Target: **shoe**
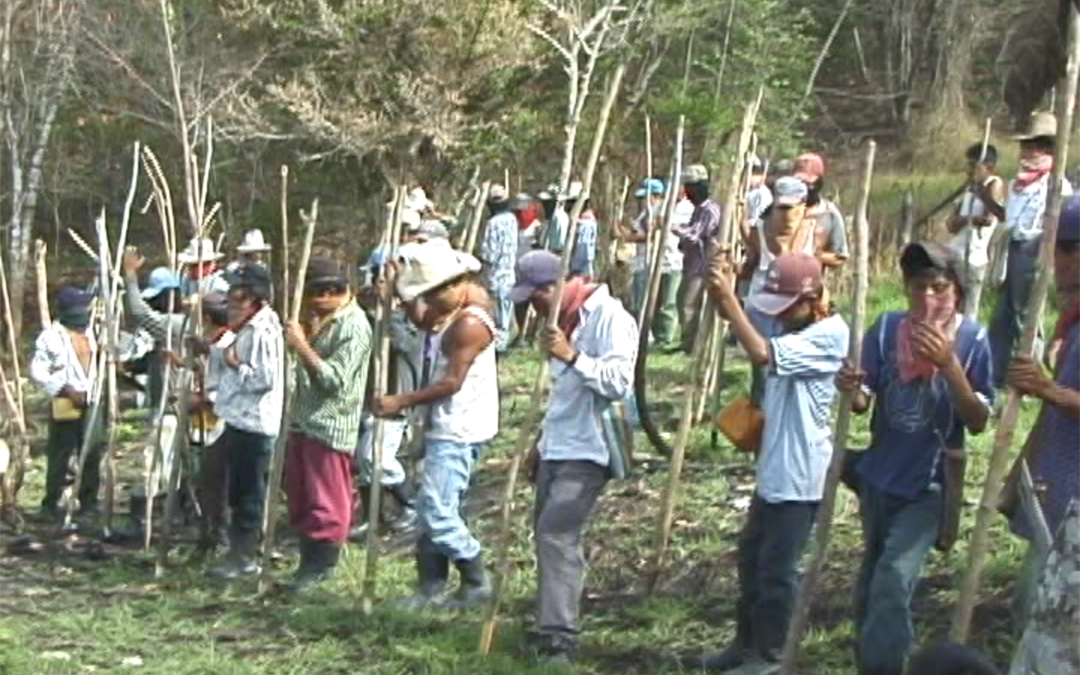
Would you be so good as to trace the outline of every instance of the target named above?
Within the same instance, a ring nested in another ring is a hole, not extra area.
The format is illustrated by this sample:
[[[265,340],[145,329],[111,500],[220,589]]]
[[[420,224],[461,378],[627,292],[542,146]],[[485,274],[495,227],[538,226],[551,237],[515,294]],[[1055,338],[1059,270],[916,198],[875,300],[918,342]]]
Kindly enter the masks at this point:
[[[415,530],[418,524],[418,516],[415,510],[410,507],[406,507],[398,517],[388,525],[389,529],[396,534],[403,534]]]
[[[734,644],[722,650],[706,654],[700,658],[698,665],[706,672],[726,672],[743,665],[751,658],[752,654],[747,648],[738,644]]]
[[[316,586],[329,579],[340,558],[341,545],[327,541],[314,540],[304,536],[301,540],[301,560],[297,571],[287,589],[292,594],[303,594],[308,592]]]
[[[225,563],[210,570],[210,575],[222,581],[235,581],[256,576],[260,574],[262,570],[256,556],[256,542],[254,533],[234,529],[230,534],[230,546],[225,556]]]
[[[442,603],[442,608],[450,610],[463,610],[486,603],[491,595],[491,586],[483,563],[482,556],[478,554],[475,558],[465,560],[455,561],[455,566],[458,570],[461,577],[461,583],[458,589]]]
[[[355,544],[365,544],[370,529],[369,524],[365,521],[350,529],[348,536],[348,541]]]

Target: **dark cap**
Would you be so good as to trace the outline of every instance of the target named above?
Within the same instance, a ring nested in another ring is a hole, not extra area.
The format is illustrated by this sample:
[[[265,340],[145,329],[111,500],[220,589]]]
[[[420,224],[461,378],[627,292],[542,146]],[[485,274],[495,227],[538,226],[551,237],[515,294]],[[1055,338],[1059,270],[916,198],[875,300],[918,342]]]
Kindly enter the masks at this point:
[[[71,285],[65,285],[58,290],[56,297],[56,305],[59,312],[71,310],[82,309],[89,307],[92,302],[94,297],[93,293]]]
[[[526,302],[539,289],[556,282],[559,278],[560,266],[560,257],[550,252],[541,250],[527,252],[519,259],[515,269],[516,281],[510,293],[510,299],[516,303]]]
[[[961,269],[962,261],[954,250],[942,244],[930,242],[915,242],[905,247],[901,255],[900,262],[901,270],[905,279],[910,278],[929,270],[946,274],[958,282],[961,278]]]
[[[1056,235],[1056,243],[1063,244],[1075,243],[1080,242],[1080,193],[1070,196],[1064,203],[1059,216],[1058,227]]]
[[[748,298],[749,303],[762,313],[772,316],[780,315],[802,298],[817,294],[822,282],[821,264],[814,256],[804,253],[788,253],[777,258],[769,265],[764,286],[761,292],[755,294]]]
[[[264,265],[256,262],[247,262],[240,265],[235,269],[226,273],[225,278],[230,287],[248,288],[254,296],[261,299],[270,299],[272,282],[269,272]]]
[[[324,257],[313,257],[308,264],[306,284],[313,286],[340,286],[347,285],[347,279],[341,265],[334,258]]]

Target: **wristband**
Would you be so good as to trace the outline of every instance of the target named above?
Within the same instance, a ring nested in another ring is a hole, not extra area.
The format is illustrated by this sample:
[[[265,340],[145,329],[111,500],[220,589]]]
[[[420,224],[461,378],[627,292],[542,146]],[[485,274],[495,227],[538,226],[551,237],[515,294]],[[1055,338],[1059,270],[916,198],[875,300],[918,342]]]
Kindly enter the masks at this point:
[[[575,351],[573,356],[567,363],[567,367],[574,367],[577,362],[581,352]]]

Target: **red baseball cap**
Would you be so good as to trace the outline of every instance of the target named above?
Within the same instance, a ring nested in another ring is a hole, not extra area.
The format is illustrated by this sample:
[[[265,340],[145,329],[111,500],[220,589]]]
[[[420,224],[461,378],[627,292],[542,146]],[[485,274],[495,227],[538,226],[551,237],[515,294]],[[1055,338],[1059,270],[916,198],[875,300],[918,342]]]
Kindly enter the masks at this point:
[[[824,160],[821,155],[814,153],[805,153],[796,158],[793,168],[793,176],[807,182],[813,182],[825,176],[825,165]]]
[[[822,279],[821,265],[814,256],[804,253],[789,253],[776,258],[770,265],[766,273],[766,281],[762,290],[748,298],[749,304],[759,311],[767,315],[774,316],[781,314],[801,299],[817,293]]]

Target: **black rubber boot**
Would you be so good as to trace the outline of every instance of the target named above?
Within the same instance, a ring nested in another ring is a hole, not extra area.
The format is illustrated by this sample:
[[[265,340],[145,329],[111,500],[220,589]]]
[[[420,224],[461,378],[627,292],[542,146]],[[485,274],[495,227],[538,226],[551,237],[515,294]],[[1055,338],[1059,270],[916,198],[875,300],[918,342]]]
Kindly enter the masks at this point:
[[[490,582],[483,562],[482,555],[479,554],[472,559],[455,561],[454,564],[460,574],[461,582],[459,587],[452,597],[448,598],[446,609],[465,609],[482,604],[490,598],[491,592]]]
[[[431,545],[426,546],[421,541],[415,554],[415,558],[418,574],[418,586],[414,593],[398,601],[394,605],[397,609],[405,611],[418,611],[437,604],[443,598],[449,575],[449,560]]]
[[[348,536],[348,540],[353,543],[363,544],[366,540],[370,527],[370,519],[369,519],[371,499],[371,486],[360,486],[358,490],[358,498],[360,503],[361,509],[360,517],[357,523],[350,531]]]
[[[389,528],[396,533],[402,533],[410,531],[416,528],[418,519],[414,506],[414,500],[411,487],[407,481],[390,487],[387,491],[399,506],[401,511],[398,517],[388,524]]]
[[[261,568],[257,559],[257,533],[232,528],[229,535],[230,545],[224,564],[211,570],[211,575],[225,581],[232,581],[255,576],[261,573]]]
[[[302,540],[300,565],[295,576],[288,589],[291,594],[302,594],[311,590],[316,586],[330,578],[334,569],[338,564],[341,546],[333,542],[314,540],[304,536]]]

